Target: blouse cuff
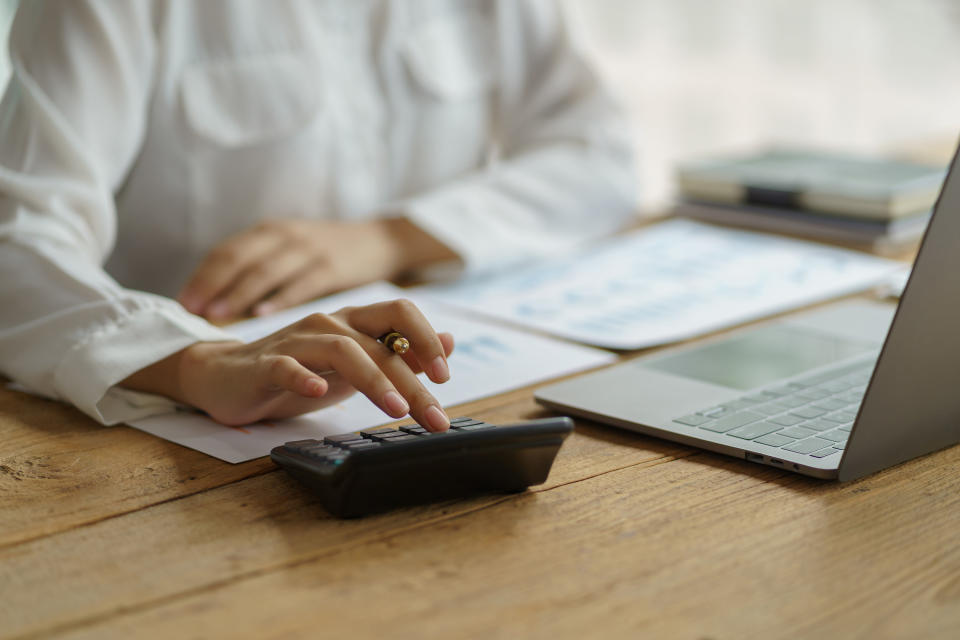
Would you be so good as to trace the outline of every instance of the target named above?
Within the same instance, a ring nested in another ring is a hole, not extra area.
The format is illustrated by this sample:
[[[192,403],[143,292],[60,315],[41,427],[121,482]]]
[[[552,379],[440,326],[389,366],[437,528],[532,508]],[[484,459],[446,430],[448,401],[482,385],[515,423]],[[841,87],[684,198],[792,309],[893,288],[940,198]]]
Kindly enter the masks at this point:
[[[197,342],[237,340],[235,337],[178,307],[171,305],[151,308],[142,308],[95,332],[86,340],[69,351],[56,369],[54,382],[60,394],[102,424],[109,425],[173,411],[179,407],[175,402],[162,396],[123,389],[115,385],[137,371]]]

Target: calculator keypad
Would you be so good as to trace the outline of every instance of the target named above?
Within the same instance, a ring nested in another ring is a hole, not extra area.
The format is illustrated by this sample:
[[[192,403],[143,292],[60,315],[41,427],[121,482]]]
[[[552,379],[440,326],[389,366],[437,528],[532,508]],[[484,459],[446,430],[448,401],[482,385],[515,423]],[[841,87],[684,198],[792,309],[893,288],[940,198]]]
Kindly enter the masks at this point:
[[[289,442],[284,445],[287,449],[315,460],[336,465],[340,464],[353,452],[374,449],[384,446],[393,446],[416,441],[425,437],[448,436],[496,427],[493,425],[467,417],[452,418],[450,430],[442,433],[430,432],[418,425],[403,426],[398,428],[372,429],[358,432],[327,436],[322,439],[308,439]]]

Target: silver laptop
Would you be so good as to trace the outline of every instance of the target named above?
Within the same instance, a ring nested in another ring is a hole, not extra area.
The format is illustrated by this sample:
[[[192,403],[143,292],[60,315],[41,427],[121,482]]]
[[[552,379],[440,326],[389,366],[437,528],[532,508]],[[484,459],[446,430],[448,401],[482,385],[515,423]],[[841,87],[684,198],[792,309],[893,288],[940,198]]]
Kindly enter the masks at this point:
[[[815,477],[851,480],[913,458],[960,442],[960,169],[960,152],[955,156],[899,305],[864,302],[844,302],[753,327],[715,339],[673,348],[540,389],[535,399],[552,409]]]

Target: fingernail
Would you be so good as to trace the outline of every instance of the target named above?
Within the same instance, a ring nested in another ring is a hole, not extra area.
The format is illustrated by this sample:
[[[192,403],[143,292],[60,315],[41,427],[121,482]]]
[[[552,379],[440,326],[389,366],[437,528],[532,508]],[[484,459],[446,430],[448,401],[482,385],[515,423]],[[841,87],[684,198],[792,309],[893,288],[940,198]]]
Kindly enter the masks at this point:
[[[438,356],[432,361],[431,366],[432,376],[435,381],[444,382],[448,380],[450,376],[448,366],[445,359],[442,356]]]
[[[268,303],[264,303],[256,306],[253,311],[254,315],[259,316],[268,315],[274,312],[276,309],[275,305]]]
[[[430,427],[435,431],[445,431],[449,428],[450,424],[449,418],[446,415],[440,408],[432,404],[424,413],[425,419]]]
[[[221,318],[229,316],[229,309],[226,303],[222,302],[216,302],[207,307],[207,315],[216,318]]]
[[[326,391],[326,384],[322,380],[314,378],[315,379],[310,379],[307,383],[307,388],[309,392],[313,395],[323,395]]]
[[[395,391],[390,390],[384,395],[383,402],[384,405],[387,409],[389,414],[395,417],[400,417],[407,414],[409,411],[409,404]]]

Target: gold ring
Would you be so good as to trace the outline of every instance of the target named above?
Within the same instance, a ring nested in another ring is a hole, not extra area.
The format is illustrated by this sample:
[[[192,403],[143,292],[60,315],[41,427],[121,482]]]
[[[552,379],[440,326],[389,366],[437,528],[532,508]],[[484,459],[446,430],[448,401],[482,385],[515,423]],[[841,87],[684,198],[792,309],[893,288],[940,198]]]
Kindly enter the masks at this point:
[[[378,341],[382,342],[387,348],[399,355],[403,355],[410,349],[410,341],[400,333],[396,331],[391,331],[378,338]]]

